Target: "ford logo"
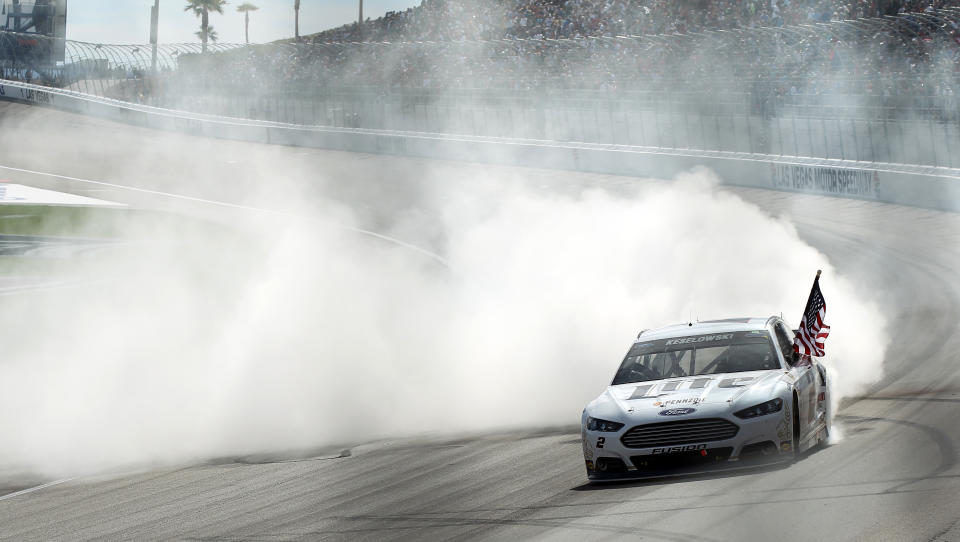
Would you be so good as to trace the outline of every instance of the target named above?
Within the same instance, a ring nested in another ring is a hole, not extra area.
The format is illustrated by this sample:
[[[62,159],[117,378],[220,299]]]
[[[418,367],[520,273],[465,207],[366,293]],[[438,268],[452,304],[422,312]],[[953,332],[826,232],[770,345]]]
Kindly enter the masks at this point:
[[[693,408],[673,408],[671,409],[660,410],[659,415],[662,416],[675,416],[691,414],[697,410]]]

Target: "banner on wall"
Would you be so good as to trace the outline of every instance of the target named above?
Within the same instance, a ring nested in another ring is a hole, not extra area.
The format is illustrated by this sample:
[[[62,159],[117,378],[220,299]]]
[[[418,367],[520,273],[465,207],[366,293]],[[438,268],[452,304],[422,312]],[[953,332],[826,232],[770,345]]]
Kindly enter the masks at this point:
[[[849,169],[804,165],[771,163],[771,186],[776,189],[832,195],[877,199],[879,187],[879,175],[877,171],[861,169]]]
[[[0,179],[0,205],[11,204],[42,205],[71,205],[125,207],[124,204],[113,202],[67,193],[33,187],[19,184],[10,183]]]

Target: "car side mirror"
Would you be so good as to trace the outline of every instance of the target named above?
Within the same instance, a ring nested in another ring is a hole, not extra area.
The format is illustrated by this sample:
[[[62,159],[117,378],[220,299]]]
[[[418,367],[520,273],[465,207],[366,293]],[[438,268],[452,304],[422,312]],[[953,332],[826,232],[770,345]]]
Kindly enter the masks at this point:
[[[801,357],[801,355],[796,351],[791,351],[791,354],[789,358],[789,362],[791,366],[795,365],[800,361]]]

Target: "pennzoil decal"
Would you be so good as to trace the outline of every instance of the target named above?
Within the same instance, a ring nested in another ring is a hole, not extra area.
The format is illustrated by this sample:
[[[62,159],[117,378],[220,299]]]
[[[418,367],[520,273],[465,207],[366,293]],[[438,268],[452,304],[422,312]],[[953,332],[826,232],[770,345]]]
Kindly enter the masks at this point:
[[[657,401],[653,403],[653,406],[661,407],[662,406],[664,407],[678,405],[687,405],[685,404],[694,405],[698,404],[704,401],[699,397],[689,397],[687,398],[673,399],[661,401]]]

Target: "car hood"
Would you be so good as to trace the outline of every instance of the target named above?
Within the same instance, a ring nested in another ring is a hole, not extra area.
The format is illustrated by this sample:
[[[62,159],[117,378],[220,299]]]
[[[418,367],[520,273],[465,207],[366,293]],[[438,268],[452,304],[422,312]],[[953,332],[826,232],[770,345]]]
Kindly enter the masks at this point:
[[[632,418],[654,416],[666,409],[693,408],[714,411],[727,411],[743,402],[757,401],[757,397],[773,397],[775,388],[785,374],[781,369],[738,373],[696,376],[610,386],[605,392],[588,406],[590,415],[607,419]]]

